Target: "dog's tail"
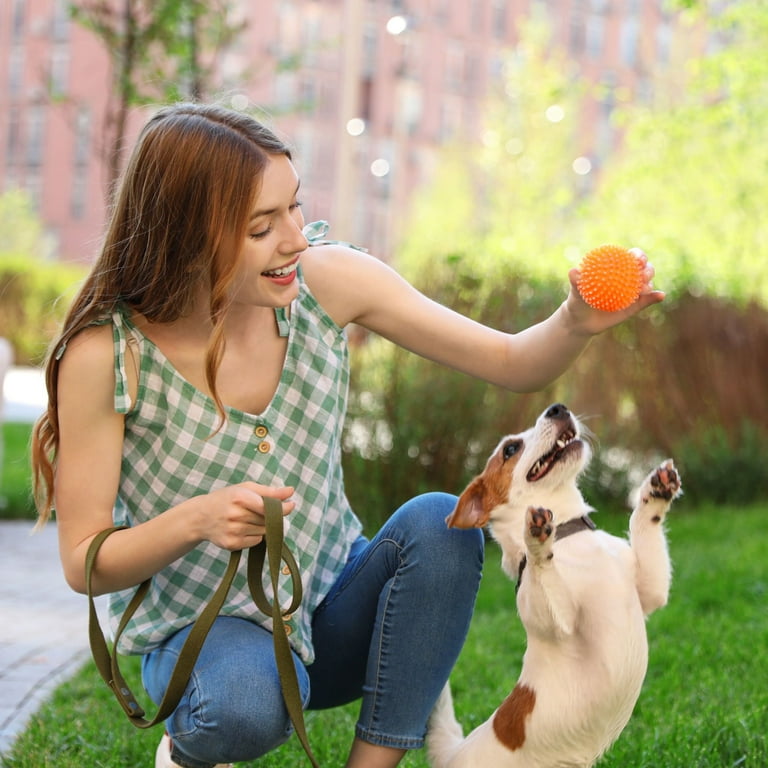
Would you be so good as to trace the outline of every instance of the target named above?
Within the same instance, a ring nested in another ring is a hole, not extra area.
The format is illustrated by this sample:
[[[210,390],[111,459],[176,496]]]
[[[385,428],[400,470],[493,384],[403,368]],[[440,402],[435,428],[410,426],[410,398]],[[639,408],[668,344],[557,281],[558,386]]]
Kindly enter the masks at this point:
[[[455,716],[450,684],[446,683],[431,714],[427,731],[426,742],[429,761],[432,768],[450,768],[450,762],[458,745],[463,741],[463,731]]]

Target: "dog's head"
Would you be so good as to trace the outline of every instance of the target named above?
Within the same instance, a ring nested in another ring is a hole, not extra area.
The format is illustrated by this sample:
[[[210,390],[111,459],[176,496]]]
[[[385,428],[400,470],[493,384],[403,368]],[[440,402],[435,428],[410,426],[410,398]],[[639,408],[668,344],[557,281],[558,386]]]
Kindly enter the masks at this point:
[[[562,504],[584,503],[574,481],[590,460],[591,452],[589,446],[582,438],[582,426],[565,405],[554,404],[541,414],[533,427],[522,433],[504,437],[489,458],[482,473],[474,478],[459,498],[455,509],[446,521],[449,527],[468,528],[485,526],[491,520],[493,511],[504,505],[524,510],[530,505],[554,508]]]

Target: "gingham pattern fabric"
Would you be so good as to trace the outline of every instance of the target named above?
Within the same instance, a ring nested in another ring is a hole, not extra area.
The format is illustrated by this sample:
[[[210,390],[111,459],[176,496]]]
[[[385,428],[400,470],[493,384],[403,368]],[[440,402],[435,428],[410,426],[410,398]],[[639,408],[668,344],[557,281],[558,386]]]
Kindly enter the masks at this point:
[[[264,413],[254,415],[227,408],[225,425],[217,432],[219,416],[212,400],[181,377],[157,347],[132,325],[123,311],[112,315],[116,367],[115,409],[126,416],[121,479],[114,517],[116,524],[136,525],[189,498],[244,481],[295,486],[296,510],[285,518],[286,540],[299,565],[304,591],[302,606],[286,622],[290,643],[306,664],[314,660],[310,623],[313,612],[334,583],[362,527],[345,498],[341,466],[341,429],[346,407],[348,384],[348,354],[345,334],[319,306],[300,277],[300,291],[289,312],[276,310],[278,329],[289,337],[286,361],[276,393]],[[122,636],[119,650],[124,653],[148,653],[175,631],[191,623],[210,598],[225,570],[230,553],[206,542],[155,576],[148,594]],[[249,619],[271,629],[271,619],[257,610],[246,585],[246,552],[221,613]],[[137,402],[131,405],[127,392],[125,372],[127,343],[135,338],[141,363]],[[110,596],[109,609],[113,630],[133,593],[133,588]],[[282,573],[279,588],[281,606],[290,603],[290,578]],[[265,592],[272,598],[271,584],[264,578]]]

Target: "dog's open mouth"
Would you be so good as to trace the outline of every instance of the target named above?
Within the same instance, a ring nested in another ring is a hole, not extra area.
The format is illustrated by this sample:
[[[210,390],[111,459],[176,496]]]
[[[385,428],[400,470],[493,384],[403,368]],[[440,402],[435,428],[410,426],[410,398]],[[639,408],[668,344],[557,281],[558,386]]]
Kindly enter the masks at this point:
[[[577,439],[576,432],[573,427],[569,425],[558,437],[553,447],[545,454],[537,460],[527,474],[526,479],[530,482],[535,482],[546,476],[555,464],[572,451],[577,450],[581,447],[581,441]]]

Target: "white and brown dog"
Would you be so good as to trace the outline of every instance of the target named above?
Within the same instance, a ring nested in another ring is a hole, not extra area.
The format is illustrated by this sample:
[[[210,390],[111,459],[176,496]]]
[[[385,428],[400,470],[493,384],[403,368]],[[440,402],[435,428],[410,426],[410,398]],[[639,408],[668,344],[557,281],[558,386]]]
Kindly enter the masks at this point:
[[[517,685],[493,715],[465,738],[454,714],[449,686],[445,688],[432,714],[427,740],[431,765],[435,768],[585,768],[593,765],[621,733],[632,713],[646,673],[648,656],[645,616],[666,604],[672,572],[662,523],[673,499],[681,492],[678,473],[669,459],[643,480],[629,526],[629,541],[597,530],[575,481],[590,459],[590,448],[580,437],[581,425],[562,403],[549,407],[528,432],[505,437],[490,457],[483,472],[468,485],[446,523],[461,528],[489,526],[502,551],[502,568],[518,583],[517,608],[527,634],[527,647]]]

